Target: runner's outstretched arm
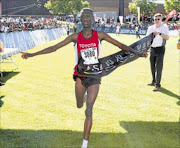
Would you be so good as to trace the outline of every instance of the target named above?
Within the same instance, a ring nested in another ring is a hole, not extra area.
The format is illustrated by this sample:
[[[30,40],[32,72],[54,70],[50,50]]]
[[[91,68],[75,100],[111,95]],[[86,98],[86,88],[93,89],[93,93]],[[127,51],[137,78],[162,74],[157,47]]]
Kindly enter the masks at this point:
[[[141,57],[147,57],[147,52],[140,53],[136,51],[130,47],[126,46],[125,44],[121,43],[118,41],[112,38],[107,34],[103,32],[98,32],[98,36],[101,41],[104,40],[120,48],[125,51],[133,53],[138,56]]]
[[[54,52],[58,49],[72,42],[76,42],[78,34],[75,33],[69,36],[65,39],[59,43],[53,46],[51,46],[40,51],[33,53],[29,53],[21,52],[22,54],[22,58],[24,59],[28,59],[30,57],[37,56],[35,55],[47,54],[53,52]]]

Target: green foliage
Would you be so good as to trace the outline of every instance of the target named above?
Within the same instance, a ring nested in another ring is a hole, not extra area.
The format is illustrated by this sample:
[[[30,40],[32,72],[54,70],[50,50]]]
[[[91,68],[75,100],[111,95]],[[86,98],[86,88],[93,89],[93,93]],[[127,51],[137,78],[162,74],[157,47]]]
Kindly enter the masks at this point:
[[[134,0],[130,3],[129,3],[128,7],[130,11],[130,12],[137,13],[137,3],[136,5],[135,0]]]
[[[146,9],[144,9],[144,13],[146,14],[153,13],[155,9],[157,6],[157,4],[153,2],[149,2],[146,6]]]
[[[148,14],[154,12],[154,11],[157,6],[154,2],[151,2],[147,3],[147,0],[132,0],[132,3],[129,3],[129,7],[128,5],[130,12],[137,13],[137,7],[140,7],[140,10],[141,14]]]
[[[83,2],[82,0],[72,0],[74,1],[68,0],[50,0],[52,1],[48,1],[44,6],[48,9],[51,14],[77,14],[79,12],[80,12],[81,9],[85,7],[89,7],[89,3],[86,1]]]
[[[168,12],[172,10],[175,10],[180,11],[180,0],[165,0],[164,7],[166,12]]]

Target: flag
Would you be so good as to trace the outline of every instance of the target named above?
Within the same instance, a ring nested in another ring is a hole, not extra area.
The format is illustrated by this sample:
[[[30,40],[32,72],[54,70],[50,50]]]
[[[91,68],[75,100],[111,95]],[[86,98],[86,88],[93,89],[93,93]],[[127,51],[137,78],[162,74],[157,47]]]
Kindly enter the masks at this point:
[[[172,10],[167,16],[164,22],[164,24],[167,23],[168,20],[175,14],[176,14],[176,10]]]

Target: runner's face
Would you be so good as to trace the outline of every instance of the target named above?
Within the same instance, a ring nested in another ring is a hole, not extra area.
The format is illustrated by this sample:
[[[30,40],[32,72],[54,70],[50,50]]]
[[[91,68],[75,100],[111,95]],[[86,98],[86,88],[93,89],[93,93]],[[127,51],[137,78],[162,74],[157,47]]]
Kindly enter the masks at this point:
[[[81,14],[81,21],[84,28],[90,28],[92,23],[93,17],[93,15],[91,11],[89,10],[84,10]]]

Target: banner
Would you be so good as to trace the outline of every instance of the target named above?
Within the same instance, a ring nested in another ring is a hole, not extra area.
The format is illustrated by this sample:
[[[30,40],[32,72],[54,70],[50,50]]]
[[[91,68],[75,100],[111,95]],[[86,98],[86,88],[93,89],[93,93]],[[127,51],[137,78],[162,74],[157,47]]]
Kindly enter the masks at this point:
[[[109,74],[121,65],[131,62],[138,58],[135,54],[128,52],[122,50],[116,53],[103,58],[98,59],[98,63],[96,64],[92,64],[88,65],[84,64],[84,61],[80,54],[79,53],[79,58],[77,68],[77,72],[82,75],[86,77],[99,78],[105,76]],[[148,50],[149,49],[152,42],[153,36],[152,34],[130,45],[130,47],[139,52],[143,52]]]
[[[99,26],[96,26],[92,27],[92,28],[97,31],[102,31],[108,33],[116,33],[116,27],[111,27]],[[135,29],[136,28],[121,28],[120,30],[120,34],[134,34],[135,35],[136,34]],[[141,35],[146,35],[147,29],[140,28],[139,33]],[[77,30],[80,31],[83,29],[82,26],[82,24],[78,24],[77,26]]]
[[[8,33],[0,33],[0,42],[1,40],[4,44],[4,48],[18,48],[18,50],[17,51],[12,53],[14,55],[19,53],[19,52],[27,50],[32,48],[36,46],[44,43],[48,41],[54,40],[57,38],[61,37],[61,36],[66,34],[66,30],[63,28],[55,28],[53,29],[46,29],[31,31],[12,32]],[[3,59],[9,57],[8,53],[7,55],[3,56]]]

